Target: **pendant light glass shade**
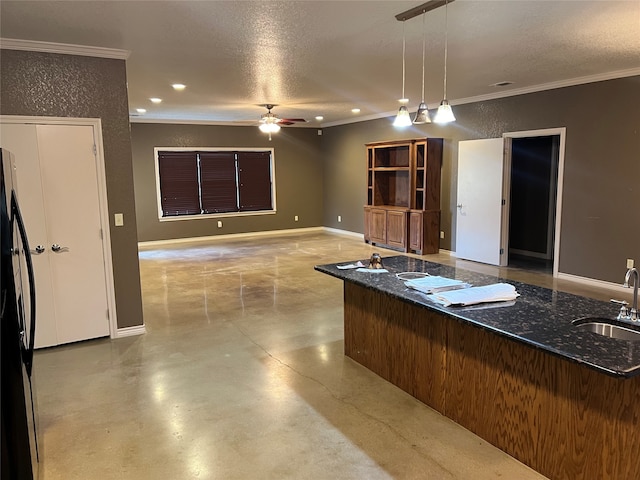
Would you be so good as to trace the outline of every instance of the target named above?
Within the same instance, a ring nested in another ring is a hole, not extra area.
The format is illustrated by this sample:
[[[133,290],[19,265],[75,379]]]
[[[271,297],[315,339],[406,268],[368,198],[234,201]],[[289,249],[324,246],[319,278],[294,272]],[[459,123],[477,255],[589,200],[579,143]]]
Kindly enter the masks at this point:
[[[399,102],[403,103],[399,109],[398,113],[393,123],[393,127],[405,127],[411,125],[411,118],[407,107],[403,104],[408,102],[408,99],[405,98],[405,58],[406,42],[405,37],[404,20],[403,22],[403,42],[402,65],[402,97]]]
[[[456,120],[451,107],[447,99],[446,89],[447,83],[447,70],[448,38],[448,10],[447,8],[448,2],[445,0],[445,39],[444,62],[444,94],[443,99],[434,118],[434,123],[448,123]]]
[[[410,114],[406,106],[402,105],[399,109],[398,113],[393,123],[393,127],[403,127],[410,126],[412,123],[411,119]]]
[[[456,120],[451,107],[447,99],[443,99],[438,109],[434,118],[434,122],[441,124],[448,123],[452,122]]]
[[[419,106],[412,124],[424,124],[431,123],[431,120],[427,105],[423,101]]]
[[[417,111],[414,119],[412,124],[422,124],[431,123],[431,119],[429,113],[428,108],[424,100],[425,84],[425,47],[426,43],[425,22],[425,13],[423,13],[423,35],[422,58],[422,99]]]

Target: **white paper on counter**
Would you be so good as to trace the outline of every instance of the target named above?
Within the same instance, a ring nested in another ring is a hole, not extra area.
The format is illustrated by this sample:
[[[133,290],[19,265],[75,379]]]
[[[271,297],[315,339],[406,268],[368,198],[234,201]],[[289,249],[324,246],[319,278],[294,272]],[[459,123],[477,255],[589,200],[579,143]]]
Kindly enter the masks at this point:
[[[355,271],[358,272],[377,273],[386,273],[389,271],[386,269],[377,269],[363,268],[359,268]]]
[[[504,283],[498,283],[490,285],[439,293],[433,295],[433,300],[446,306],[455,305],[473,305],[483,303],[505,301],[513,301],[519,296],[514,286]]]
[[[435,276],[429,276],[427,277],[405,281],[406,286],[427,294],[435,293],[449,290],[465,288],[469,288],[471,285],[460,280],[450,279],[445,277]]]
[[[341,270],[348,269],[353,269],[360,268],[366,266],[360,261],[359,260],[356,264],[338,265],[336,267]]]

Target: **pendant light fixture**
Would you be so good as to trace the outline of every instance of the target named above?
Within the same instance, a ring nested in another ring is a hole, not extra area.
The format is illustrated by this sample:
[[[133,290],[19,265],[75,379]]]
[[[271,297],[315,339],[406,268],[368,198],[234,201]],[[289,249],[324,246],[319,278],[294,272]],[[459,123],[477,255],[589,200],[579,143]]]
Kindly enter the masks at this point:
[[[406,49],[405,28],[405,23],[403,20],[403,42],[402,65],[402,98],[398,101],[402,104],[400,107],[397,115],[393,123],[393,127],[404,127],[409,126],[412,124],[410,115],[405,103],[408,103],[408,99],[405,98],[405,53]]]
[[[447,79],[447,64],[448,42],[448,0],[445,0],[445,38],[444,61],[444,96],[433,121],[440,124],[443,124],[455,121],[455,117],[448,101],[446,93]]]
[[[423,34],[422,57],[422,92],[421,103],[420,103],[414,119],[412,124],[422,124],[431,123],[431,119],[429,113],[428,108],[424,100],[425,96],[425,49],[426,41],[425,18],[425,11],[422,15],[423,19]]]

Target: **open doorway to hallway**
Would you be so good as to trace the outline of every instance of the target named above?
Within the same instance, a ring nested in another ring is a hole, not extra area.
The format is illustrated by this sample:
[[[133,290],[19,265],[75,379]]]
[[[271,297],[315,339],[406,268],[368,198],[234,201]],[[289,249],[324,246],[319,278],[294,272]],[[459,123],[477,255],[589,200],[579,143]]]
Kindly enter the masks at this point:
[[[560,135],[545,135],[511,139],[511,182],[510,197],[508,266],[552,273],[554,258],[554,237],[555,231]]]

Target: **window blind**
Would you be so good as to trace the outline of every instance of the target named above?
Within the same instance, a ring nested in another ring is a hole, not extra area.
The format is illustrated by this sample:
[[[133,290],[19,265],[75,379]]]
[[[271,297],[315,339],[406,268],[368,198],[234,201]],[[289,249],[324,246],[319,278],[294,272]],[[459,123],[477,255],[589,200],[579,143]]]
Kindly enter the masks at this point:
[[[161,198],[161,206],[164,216],[191,215],[201,213],[199,190],[197,156],[196,152],[158,152],[158,161]]]
[[[238,211],[236,183],[236,161],[234,152],[199,152],[200,157],[201,191],[201,196],[203,213],[220,213],[225,212]]]
[[[209,151],[193,149],[184,151],[157,151],[162,217],[192,215],[273,210],[274,206],[273,193],[273,161],[271,151],[239,151],[213,150]]]
[[[239,184],[238,186],[240,211],[268,210],[272,209],[272,200],[271,157],[270,152],[238,152],[238,176]]]

